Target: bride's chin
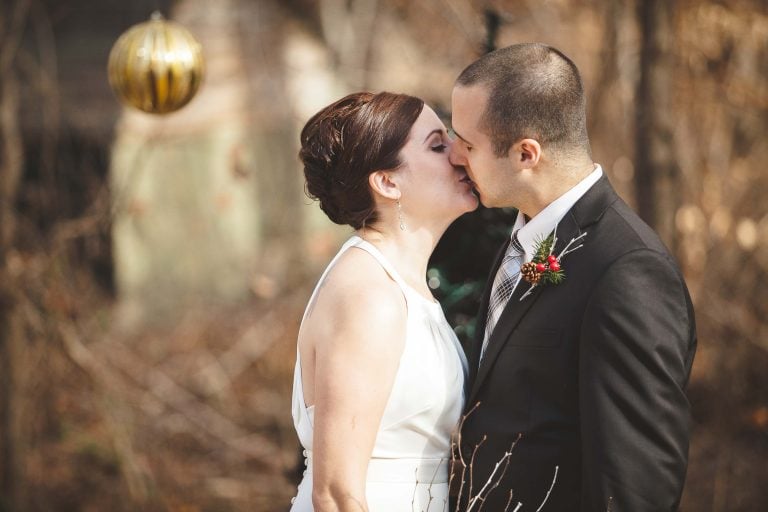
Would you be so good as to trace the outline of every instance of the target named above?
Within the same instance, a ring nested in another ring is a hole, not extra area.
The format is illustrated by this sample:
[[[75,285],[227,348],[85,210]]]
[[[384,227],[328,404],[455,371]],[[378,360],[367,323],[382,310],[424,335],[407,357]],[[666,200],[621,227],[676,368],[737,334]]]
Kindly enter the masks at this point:
[[[470,192],[466,200],[467,206],[464,213],[475,211],[479,206],[480,202],[478,197],[472,192]]]

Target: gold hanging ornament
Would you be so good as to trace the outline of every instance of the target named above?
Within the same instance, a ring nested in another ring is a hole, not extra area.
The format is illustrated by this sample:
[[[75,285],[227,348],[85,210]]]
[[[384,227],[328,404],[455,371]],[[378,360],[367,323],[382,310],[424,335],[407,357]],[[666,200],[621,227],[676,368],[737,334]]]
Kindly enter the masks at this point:
[[[116,95],[124,103],[148,113],[163,114],[173,112],[183,107],[194,97],[201,83],[204,71],[204,63],[201,46],[188,30],[176,23],[165,20],[159,12],[154,12],[149,21],[135,25],[120,36],[111,50],[108,63],[109,82]]]

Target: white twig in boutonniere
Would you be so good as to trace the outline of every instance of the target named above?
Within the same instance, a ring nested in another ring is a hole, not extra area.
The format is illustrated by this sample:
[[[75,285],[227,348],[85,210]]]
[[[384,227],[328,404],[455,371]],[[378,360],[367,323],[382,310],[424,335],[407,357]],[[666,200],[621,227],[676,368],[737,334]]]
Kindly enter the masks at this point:
[[[541,284],[560,284],[565,278],[565,273],[562,267],[562,258],[568,254],[577,250],[583,246],[583,241],[587,234],[587,231],[572,239],[558,255],[553,254],[553,250],[558,240],[554,232],[547,237],[538,241],[534,249],[534,256],[531,261],[523,264],[521,268],[521,273],[524,280],[531,284],[530,288],[520,297],[520,302],[531,294],[535,287]]]

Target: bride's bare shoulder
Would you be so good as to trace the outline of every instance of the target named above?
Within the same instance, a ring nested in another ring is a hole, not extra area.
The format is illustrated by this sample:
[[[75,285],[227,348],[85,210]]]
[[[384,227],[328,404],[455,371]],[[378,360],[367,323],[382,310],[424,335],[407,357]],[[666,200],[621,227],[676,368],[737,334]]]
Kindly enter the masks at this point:
[[[385,321],[389,322],[403,319],[406,313],[405,299],[399,286],[371,254],[362,249],[350,248],[339,259],[327,275],[318,292],[316,309],[323,309],[323,317],[343,321],[353,318],[362,319],[369,318],[369,321]],[[374,315],[378,320],[373,320]]]
[[[405,302],[399,286],[388,274],[374,256],[362,249],[350,248],[340,257],[338,262],[329,273],[327,281],[329,286],[335,288],[338,294],[346,296],[338,298],[342,300],[359,300],[366,297],[372,297],[380,301],[392,302],[397,305]]]

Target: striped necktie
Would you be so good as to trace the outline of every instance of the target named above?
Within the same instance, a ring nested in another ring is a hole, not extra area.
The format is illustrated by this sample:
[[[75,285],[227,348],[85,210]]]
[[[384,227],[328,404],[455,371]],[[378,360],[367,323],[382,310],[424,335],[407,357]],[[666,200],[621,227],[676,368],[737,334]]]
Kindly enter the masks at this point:
[[[493,284],[489,304],[488,313],[480,358],[481,362],[487,348],[489,340],[494,328],[506,305],[512,295],[519,276],[524,254],[524,250],[517,238],[517,232],[515,232],[509,245],[503,260],[497,271]]]

